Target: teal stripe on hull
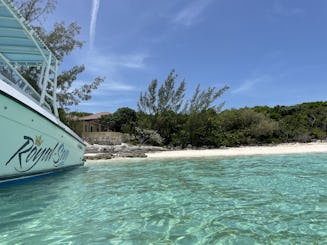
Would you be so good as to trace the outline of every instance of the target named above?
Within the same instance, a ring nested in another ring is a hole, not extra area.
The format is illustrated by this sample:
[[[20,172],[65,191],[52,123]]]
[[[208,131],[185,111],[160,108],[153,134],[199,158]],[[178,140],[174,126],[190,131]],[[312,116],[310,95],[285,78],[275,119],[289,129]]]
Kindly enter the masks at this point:
[[[9,96],[0,93],[0,140],[1,144],[0,153],[0,178],[6,178],[12,176],[21,176],[60,169],[71,166],[83,164],[84,145],[60,127],[26,106],[20,103]]]

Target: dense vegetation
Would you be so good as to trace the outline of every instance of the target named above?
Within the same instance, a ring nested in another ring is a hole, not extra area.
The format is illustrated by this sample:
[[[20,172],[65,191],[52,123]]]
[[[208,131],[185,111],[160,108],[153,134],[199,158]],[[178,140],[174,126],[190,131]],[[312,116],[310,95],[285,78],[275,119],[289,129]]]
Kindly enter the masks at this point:
[[[185,147],[190,146],[201,147],[205,146],[212,147],[250,145],[289,142],[308,142],[314,140],[324,140],[327,136],[327,102],[319,102],[305,103],[293,106],[276,106],[272,108],[265,106],[259,106],[251,108],[232,109],[221,111],[224,102],[215,106],[215,102],[229,87],[224,87],[218,90],[214,87],[201,91],[199,85],[190,100],[184,100],[185,94],[185,82],[183,81],[175,88],[175,81],[177,77],[173,70],[159,89],[157,80],[153,80],[150,84],[147,92],[141,93],[137,112],[129,108],[120,108],[114,113],[102,118],[100,122],[109,126],[111,130],[135,135],[139,143],[146,143]]]
[[[154,115],[147,114],[127,108],[120,108],[107,119],[112,130],[137,135],[137,129],[142,128],[156,132],[162,137],[162,145],[187,147],[189,145],[200,147],[204,146],[211,147],[253,145],[273,143],[294,142],[307,142],[315,140],[325,140],[327,136],[327,102],[313,102],[290,106],[279,106],[271,107],[263,106],[251,108],[246,108],[225,110],[220,113],[211,108],[200,112],[192,113],[188,114],[169,111]],[[129,120],[120,120],[123,118],[129,118]],[[151,141],[152,145],[156,141]]]

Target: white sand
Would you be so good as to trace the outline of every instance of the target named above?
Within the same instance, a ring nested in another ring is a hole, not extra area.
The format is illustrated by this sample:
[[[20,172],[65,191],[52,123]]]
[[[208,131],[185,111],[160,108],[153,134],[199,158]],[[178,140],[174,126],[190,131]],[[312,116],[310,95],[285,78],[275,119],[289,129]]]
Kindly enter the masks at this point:
[[[196,150],[189,150],[167,151],[161,152],[147,153],[148,158],[179,158],[200,157],[223,156],[238,156],[259,155],[282,154],[312,153],[327,153],[327,142],[317,142],[313,143],[296,143],[282,144],[270,146],[251,146],[230,148],[220,149]]]
[[[167,151],[147,153],[147,158],[115,158],[108,160],[87,160],[86,165],[115,163],[116,162],[118,163],[122,161],[124,162],[129,161],[139,161],[140,159],[145,160],[157,159],[162,158],[183,158],[206,157],[210,157],[221,156],[225,157],[232,156],[242,156],[261,155],[284,154],[314,153],[327,153],[327,142],[316,142],[312,143],[295,143],[283,144],[268,146],[257,146],[235,147],[228,148],[222,149],[198,150],[189,150]],[[86,155],[98,155],[90,153]]]

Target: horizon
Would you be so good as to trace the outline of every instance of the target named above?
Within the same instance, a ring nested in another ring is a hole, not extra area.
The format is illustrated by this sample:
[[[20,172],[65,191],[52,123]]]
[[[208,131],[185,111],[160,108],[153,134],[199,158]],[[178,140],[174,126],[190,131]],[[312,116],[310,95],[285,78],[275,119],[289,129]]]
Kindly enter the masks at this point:
[[[223,109],[263,106],[273,107],[278,105],[287,106],[308,102],[325,101],[327,66],[326,51],[327,31],[323,28],[327,20],[325,13],[327,9],[327,2],[319,0],[313,4],[303,0],[298,1],[280,0],[265,2],[254,0],[244,2],[240,1],[186,0],[158,2],[143,0],[136,3],[130,0],[122,1],[106,1],[94,0],[89,2],[78,2],[79,8],[74,8],[76,1],[58,1],[57,9],[46,22],[46,27],[50,29],[53,22],[64,20],[67,24],[75,20],[82,28],[80,38],[85,41],[84,47],[66,58],[60,68],[62,70],[73,65],[85,64],[86,70],[74,84],[78,85],[85,81],[90,81],[97,76],[103,76],[107,79],[93,94],[92,99],[70,108],[73,111],[96,113],[102,111],[113,112],[122,107],[128,107],[136,110],[140,93],[146,91],[148,86],[153,79],[158,79],[160,85],[174,68],[178,75],[177,84],[185,78],[186,84],[186,97],[190,98],[199,82],[202,89],[215,86],[220,88],[226,85],[230,88],[216,103],[227,101]]]

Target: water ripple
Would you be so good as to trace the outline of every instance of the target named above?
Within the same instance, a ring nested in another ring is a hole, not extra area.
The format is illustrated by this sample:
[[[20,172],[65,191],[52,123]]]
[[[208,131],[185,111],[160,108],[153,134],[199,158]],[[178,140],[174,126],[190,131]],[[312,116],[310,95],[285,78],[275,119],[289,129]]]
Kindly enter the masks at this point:
[[[218,244],[323,244],[327,239],[327,154],[310,154],[304,155],[265,156],[250,157],[165,160],[140,160],[91,166],[25,184],[0,188],[0,244]]]

